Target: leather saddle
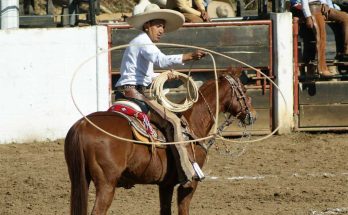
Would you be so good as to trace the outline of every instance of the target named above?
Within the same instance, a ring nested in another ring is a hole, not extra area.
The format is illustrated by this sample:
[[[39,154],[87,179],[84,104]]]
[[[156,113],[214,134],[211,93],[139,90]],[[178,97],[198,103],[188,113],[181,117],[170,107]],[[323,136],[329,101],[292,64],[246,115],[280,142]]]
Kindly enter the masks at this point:
[[[166,139],[160,130],[154,125],[150,123],[149,119],[147,115],[141,111],[141,109],[138,104],[128,100],[118,100],[107,110],[116,113],[126,119],[127,119],[131,127],[135,139],[144,142],[166,142]]]

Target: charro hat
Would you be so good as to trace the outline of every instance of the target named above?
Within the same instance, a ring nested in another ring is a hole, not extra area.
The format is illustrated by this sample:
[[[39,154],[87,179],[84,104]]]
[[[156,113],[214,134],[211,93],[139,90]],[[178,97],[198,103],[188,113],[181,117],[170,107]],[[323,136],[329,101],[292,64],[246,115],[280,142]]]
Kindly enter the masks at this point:
[[[167,9],[160,9],[159,5],[154,4],[150,4],[145,7],[145,8],[143,12],[136,14],[135,14],[127,19],[128,24],[135,28],[139,30],[143,30],[143,25],[147,22],[149,21],[158,19],[165,20],[165,32],[171,32],[176,30],[182,26],[185,20],[184,16],[179,12],[173,10]]]
[[[232,5],[228,2],[224,1],[211,1],[208,5],[207,9],[208,15],[209,13],[210,18],[218,18],[235,17],[236,15],[234,5]]]

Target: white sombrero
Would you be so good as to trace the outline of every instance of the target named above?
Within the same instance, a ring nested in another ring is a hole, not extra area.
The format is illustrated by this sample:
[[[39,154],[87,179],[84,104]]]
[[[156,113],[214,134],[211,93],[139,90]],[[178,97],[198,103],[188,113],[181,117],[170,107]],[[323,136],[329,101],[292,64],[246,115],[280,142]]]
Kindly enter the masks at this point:
[[[131,17],[130,16],[127,20],[128,24],[135,28],[139,30],[143,30],[143,25],[147,22],[152,20],[159,19],[165,20],[166,24],[165,25],[165,32],[171,32],[176,30],[182,26],[185,20],[184,16],[179,12],[173,10],[167,9],[160,9],[159,5],[154,4],[150,4],[145,7],[144,12],[136,14]]]
[[[210,18],[218,18],[235,17],[236,15],[235,8],[235,5],[231,5],[229,2],[221,1],[211,1],[208,5],[207,9],[208,15],[209,13]]]

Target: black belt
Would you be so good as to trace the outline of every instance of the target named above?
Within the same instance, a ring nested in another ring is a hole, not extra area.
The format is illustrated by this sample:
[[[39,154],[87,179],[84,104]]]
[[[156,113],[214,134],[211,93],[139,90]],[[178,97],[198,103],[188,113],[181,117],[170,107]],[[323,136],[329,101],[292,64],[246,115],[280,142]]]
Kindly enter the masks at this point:
[[[313,2],[309,2],[309,5],[321,5],[321,2],[319,1],[315,1]]]
[[[131,89],[135,89],[139,91],[140,92],[142,92],[146,90],[146,87],[142,85],[124,85],[116,87],[116,90],[120,90]]]

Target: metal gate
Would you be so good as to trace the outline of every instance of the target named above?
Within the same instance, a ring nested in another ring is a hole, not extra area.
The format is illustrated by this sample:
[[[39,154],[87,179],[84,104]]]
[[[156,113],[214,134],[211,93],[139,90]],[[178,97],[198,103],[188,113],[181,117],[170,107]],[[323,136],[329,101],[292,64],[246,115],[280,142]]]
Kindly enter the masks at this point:
[[[348,86],[348,63],[335,59],[337,51],[341,50],[343,41],[340,33],[341,29],[339,23],[327,22],[326,26],[327,36],[327,47],[326,51],[327,63],[329,67],[335,74],[333,77],[325,78],[319,76],[316,70],[317,62],[315,54],[315,41],[313,33],[306,28],[305,24],[300,22],[295,18],[293,23],[294,29],[294,81],[294,90],[295,100],[294,104],[295,122],[295,130],[311,130],[315,131],[330,130],[348,130],[348,96],[347,92]]]

